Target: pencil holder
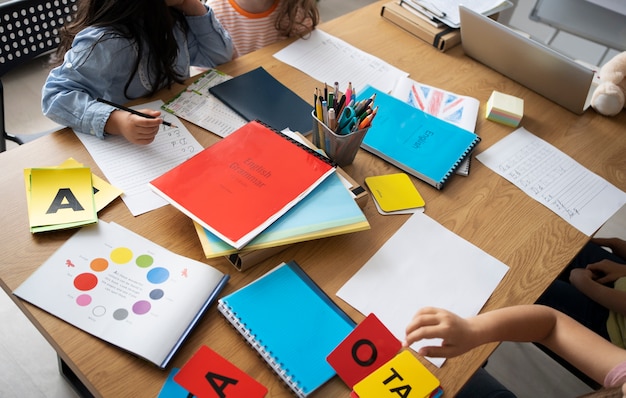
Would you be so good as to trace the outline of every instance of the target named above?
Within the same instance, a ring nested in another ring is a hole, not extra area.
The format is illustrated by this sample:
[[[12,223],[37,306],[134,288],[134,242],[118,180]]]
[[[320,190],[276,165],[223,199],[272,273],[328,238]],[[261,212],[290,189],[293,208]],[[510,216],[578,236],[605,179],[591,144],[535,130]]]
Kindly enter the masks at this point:
[[[320,149],[324,150],[328,157],[334,161],[340,167],[346,166],[352,163],[367,131],[369,127],[343,135],[336,134],[331,129],[318,119],[313,110],[312,115],[313,122],[312,139],[313,144]]]

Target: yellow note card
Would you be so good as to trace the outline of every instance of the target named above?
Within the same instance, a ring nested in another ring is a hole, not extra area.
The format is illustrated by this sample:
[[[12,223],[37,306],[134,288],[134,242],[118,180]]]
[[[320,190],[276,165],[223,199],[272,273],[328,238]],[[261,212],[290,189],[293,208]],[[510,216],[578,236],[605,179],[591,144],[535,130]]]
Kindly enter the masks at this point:
[[[33,232],[73,227],[97,222],[97,214],[95,206],[92,181],[92,175],[90,169],[85,167],[76,167],[74,168],[36,168],[30,169],[30,185],[29,218],[31,230]]]
[[[424,398],[429,396],[440,384],[438,379],[408,350],[404,350],[397,355],[385,364],[354,385],[353,390],[361,398],[386,398],[409,397]]]
[[[396,173],[392,174],[366,177],[365,181],[382,215],[383,214],[391,214],[400,212],[406,210],[412,210],[424,207],[425,203],[415,186],[406,173]]]
[[[110,184],[95,174],[92,174],[92,180],[94,191],[94,197],[97,211],[100,211],[116,198],[122,194],[122,190]],[[71,157],[58,166],[59,168],[76,167],[81,167],[84,165]]]
[[[124,192],[122,190],[110,184],[95,174],[92,173],[92,181],[96,211],[100,211]],[[83,167],[83,164],[72,158],[69,158],[59,165],[51,168],[70,168]],[[30,177],[32,169],[24,169],[24,178],[27,195],[27,202],[30,202],[30,194],[31,186]]]

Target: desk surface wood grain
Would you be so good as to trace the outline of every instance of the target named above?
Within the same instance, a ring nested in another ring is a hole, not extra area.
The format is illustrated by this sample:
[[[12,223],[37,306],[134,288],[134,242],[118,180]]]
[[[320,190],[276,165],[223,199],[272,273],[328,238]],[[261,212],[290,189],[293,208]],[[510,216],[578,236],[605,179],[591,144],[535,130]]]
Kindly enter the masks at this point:
[[[557,147],[622,190],[626,190],[626,111],[613,118],[603,117],[590,110],[581,116],[575,115],[465,56],[460,45],[442,54],[379,16],[383,0],[324,24],[319,28],[408,72],[414,80],[479,99],[481,106],[476,131],[483,139],[474,153],[481,152],[511,132],[512,128],[484,120],[484,106],[492,91],[497,90],[523,98],[525,102],[524,127]],[[454,176],[441,192],[418,180],[413,180],[427,203],[427,214],[452,231],[508,265],[510,270],[487,303],[484,310],[533,302],[587,241],[588,237],[477,161],[473,161],[469,177]],[[380,216],[370,199],[364,210],[372,230],[293,245],[244,273],[238,272],[224,258],[205,260],[190,220],[170,205],[134,218],[121,200],[117,200],[99,213],[100,219],[116,222],[175,252],[212,265],[232,276],[224,295],[255,279],[280,262],[295,259],[331,297],[375,252],[402,224],[409,216]],[[56,165],[72,156],[102,176],[100,169],[71,131],[65,129],[0,155],[3,223],[0,245],[0,282],[8,294],[15,289],[74,232],[65,231],[33,235],[29,232],[22,172],[24,168]],[[156,396],[167,377],[167,373],[71,326],[64,322],[12,296],[24,312],[86,386],[97,396]],[[175,357],[172,366],[181,367],[202,344],[209,346],[269,388],[271,397],[289,397],[290,393],[257,355],[215,310],[210,309]],[[310,101],[314,90],[321,83],[271,57],[288,42],[273,45],[223,65],[219,69],[234,76],[261,66],[303,98]],[[441,381],[447,396],[453,396],[496,347],[494,343],[447,361],[440,369],[423,360]],[[362,185],[366,176],[397,172],[396,168],[361,150],[352,164],[344,169]],[[336,377],[313,396],[320,397],[348,396],[349,389]],[[204,146],[215,143],[218,137],[190,124],[185,124]],[[185,87],[177,85],[156,96],[166,101]],[[364,317],[338,298],[338,303],[358,322]]]

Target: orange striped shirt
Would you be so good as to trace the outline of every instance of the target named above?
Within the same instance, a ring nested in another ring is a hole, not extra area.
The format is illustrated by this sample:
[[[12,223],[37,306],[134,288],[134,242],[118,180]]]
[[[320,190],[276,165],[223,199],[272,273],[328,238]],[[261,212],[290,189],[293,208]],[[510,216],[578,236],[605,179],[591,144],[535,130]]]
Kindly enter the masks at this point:
[[[235,0],[208,0],[207,3],[211,8],[222,25],[230,33],[235,49],[235,57],[241,56],[285,38],[279,34],[275,27],[275,21],[278,11],[283,0],[276,0],[272,7],[263,13],[251,13],[244,10],[236,4]],[[310,20],[306,20],[308,26],[311,26]]]

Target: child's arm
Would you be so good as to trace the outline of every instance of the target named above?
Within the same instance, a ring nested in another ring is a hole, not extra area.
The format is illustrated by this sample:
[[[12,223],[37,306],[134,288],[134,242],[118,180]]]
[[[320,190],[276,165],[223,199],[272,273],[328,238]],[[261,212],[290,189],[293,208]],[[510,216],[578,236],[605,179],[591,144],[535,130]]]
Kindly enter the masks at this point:
[[[445,310],[433,308],[422,308],[414,317],[408,326],[405,347],[424,338],[443,338],[442,347],[422,347],[418,354],[435,357],[451,357],[459,355],[475,347],[486,343],[503,341],[536,342],[544,345],[599,383],[603,383],[606,374],[619,363],[626,361],[626,351],[612,344],[567,316],[551,308],[539,305],[520,305],[496,310],[465,319],[459,317]]]
[[[572,284],[581,292],[594,301],[606,308],[620,314],[626,315],[626,292],[619,289],[615,289],[612,284],[621,278],[626,277],[626,265],[617,263],[606,259],[589,265],[585,268],[576,268],[571,271],[569,279]],[[604,285],[611,284],[611,286]]]
[[[626,260],[626,241],[619,238],[592,238],[591,241],[601,246],[604,246],[610,248],[614,254],[625,260]]]

